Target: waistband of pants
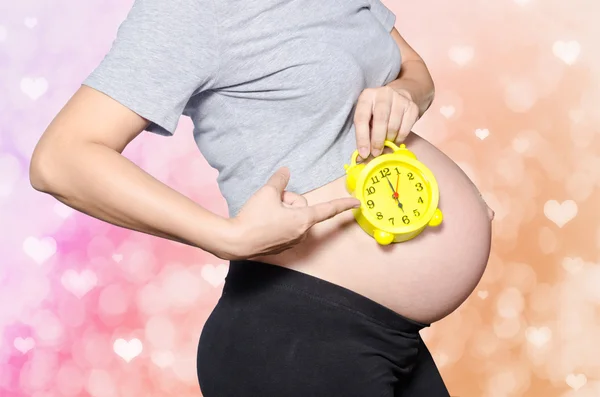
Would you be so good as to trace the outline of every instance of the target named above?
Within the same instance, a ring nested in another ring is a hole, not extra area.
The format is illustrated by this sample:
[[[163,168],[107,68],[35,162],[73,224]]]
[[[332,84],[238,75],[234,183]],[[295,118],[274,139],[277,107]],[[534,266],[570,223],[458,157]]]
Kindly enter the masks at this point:
[[[231,261],[228,273],[225,280],[224,291],[242,290],[251,286],[259,286],[262,290],[270,287],[291,289],[346,308],[359,313],[376,321],[388,327],[402,332],[415,333],[431,325],[419,322],[400,315],[391,309],[369,298],[344,287],[316,277],[286,267],[249,260]]]

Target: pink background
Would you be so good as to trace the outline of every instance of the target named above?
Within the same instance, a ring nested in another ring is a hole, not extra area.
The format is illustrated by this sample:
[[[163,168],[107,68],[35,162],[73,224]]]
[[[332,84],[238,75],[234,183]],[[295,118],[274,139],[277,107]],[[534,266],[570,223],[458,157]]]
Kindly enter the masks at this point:
[[[397,28],[425,59],[436,81],[437,95],[434,105],[414,129],[450,155],[472,178],[496,212],[493,251],[488,268],[478,288],[461,308],[423,333],[453,395],[464,397],[540,396],[600,397],[600,111],[600,3],[590,0],[435,0],[426,2],[389,0],[385,2],[397,15]],[[185,246],[114,227],[73,211],[50,197],[34,192],[28,182],[28,162],[37,139],[53,117],[109,48],[118,26],[131,5],[131,0],[43,1],[0,2],[0,337],[0,397],[108,397],[199,396],[195,365],[196,344],[204,322],[219,296],[227,264],[208,254]],[[216,172],[209,168],[193,144],[190,121],[184,117],[174,138],[145,134],[127,148],[124,154],[155,176],[217,213],[226,214],[226,207],[215,183]]]

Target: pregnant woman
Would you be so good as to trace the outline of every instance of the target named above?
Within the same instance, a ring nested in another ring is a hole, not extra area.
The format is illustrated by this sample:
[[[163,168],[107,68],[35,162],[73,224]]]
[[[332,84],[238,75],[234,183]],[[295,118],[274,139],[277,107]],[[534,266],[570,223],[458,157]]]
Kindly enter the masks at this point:
[[[32,156],[30,180],[34,187],[87,214],[119,226],[195,246],[231,262],[221,298],[203,328],[198,347],[198,378],[204,397],[320,397],[449,396],[447,390],[418,331],[451,313],[468,297],[480,279],[489,256],[492,213],[472,183],[453,161],[410,130],[433,101],[433,84],[424,62],[394,29],[395,15],[378,0],[171,0],[136,0],[108,54],[46,129]],[[350,210],[360,203],[345,191],[345,165],[357,148],[366,163],[381,154],[384,140],[405,144],[437,177],[444,223],[407,242],[382,246],[360,228]],[[171,136],[182,113],[194,121],[194,140],[209,163],[219,171],[218,184],[229,206],[229,218],[218,216],[148,175],[120,153],[143,130]]]

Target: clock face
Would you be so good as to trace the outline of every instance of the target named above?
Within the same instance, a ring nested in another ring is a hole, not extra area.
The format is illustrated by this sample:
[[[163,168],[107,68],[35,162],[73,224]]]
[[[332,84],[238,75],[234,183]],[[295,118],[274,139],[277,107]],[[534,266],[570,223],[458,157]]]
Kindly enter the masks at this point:
[[[428,211],[431,201],[430,191],[428,182],[417,168],[404,162],[390,160],[374,168],[365,178],[362,200],[366,207],[367,217],[378,227],[385,230],[414,227],[418,227],[427,222],[422,218]]]

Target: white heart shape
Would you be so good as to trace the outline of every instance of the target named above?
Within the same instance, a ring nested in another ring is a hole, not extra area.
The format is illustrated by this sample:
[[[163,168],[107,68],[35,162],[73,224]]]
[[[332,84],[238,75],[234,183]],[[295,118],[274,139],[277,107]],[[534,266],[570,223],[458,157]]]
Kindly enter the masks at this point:
[[[26,254],[34,260],[37,264],[41,264],[51,257],[56,253],[56,241],[51,237],[47,237],[40,239],[33,237],[27,237],[23,243],[23,249]]]
[[[579,272],[583,268],[584,264],[584,262],[582,258],[578,257],[577,258],[565,257],[562,261],[562,267],[567,271],[572,274],[575,274]]]
[[[528,327],[525,332],[526,338],[530,343],[539,348],[547,343],[551,338],[552,334],[551,330],[547,327],[544,326],[539,328],[535,327]]]
[[[24,23],[26,27],[30,29],[34,28],[37,24],[38,22],[37,18],[33,17],[27,17],[29,18],[25,18]]]
[[[97,279],[96,274],[92,271],[86,269],[79,273],[72,269],[66,271],[61,278],[61,282],[65,289],[66,289],[78,298],[80,299],[84,296],[90,291],[97,285]]]
[[[580,43],[574,40],[568,41],[563,41],[559,40],[554,43],[552,49],[555,56],[562,60],[565,64],[569,65],[573,65],[576,61],[580,53],[581,49]]]
[[[578,207],[576,203],[572,200],[567,200],[559,203],[555,200],[550,200],[545,203],[544,208],[544,213],[547,218],[553,222],[560,228],[570,221],[577,215],[578,211]]]
[[[113,347],[114,352],[124,360],[127,362],[129,362],[134,358],[138,356],[142,353],[143,347],[142,343],[138,338],[134,338],[128,341],[122,339],[118,339],[114,342]]]
[[[474,51],[473,47],[467,46],[452,46],[448,51],[448,55],[453,62],[460,66],[463,66],[470,62],[474,55]]]
[[[477,296],[483,300],[484,300],[488,297],[489,293],[487,290],[480,290],[477,292]]]
[[[48,88],[48,83],[46,79],[42,78],[23,78],[20,83],[20,87],[23,93],[24,93],[32,99],[35,100],[39,99],[41,96],[45,94]]]
[[[168,351],[158,351],[152,353],[151,358],[152,362],[159,367],[164,369],[165,368],[170,367],[174,362],[175,357],[174,356],[172,352]]]
[[[72,208],[66,205],[61,202],[56,202],[53,208],[54,212],[62,218],[65,219],[71,215],[75,210]]]
[[[208,264],[202,267],[201,274],[202,278],[213,286],[216,287],[223,283],[228,271],[228,264],[220,264],[216,266]]]
[[[0,25],[0,42],[4,42],[6,39],[8,35],[8,32],[5,26]]]
[[[123,257],[123,255],[121,254],[113,254],[112,257],[113,260],[118,263],[122,261]]]
[[[578,390],[582,387],[587,383],[587,377],[583,374],[568,374],[565,380],[568,386],[575,390]]]
[[[484,140],[485,139],[489,136],[490,133],[488,129],[476,129],[475,134],[480,140]]]
[[[13,344],[15,348],[23,354],[27,353],[29,351],[35,347],[35,341],[30,337],[25,338],[19,337],[18,337],[14,339]]]
[[[455,113],[455,109],[453,106],[449,105],[447,106],[442,106],[440,109],[440,113],[445,117],[448,119],[454,115]]]

